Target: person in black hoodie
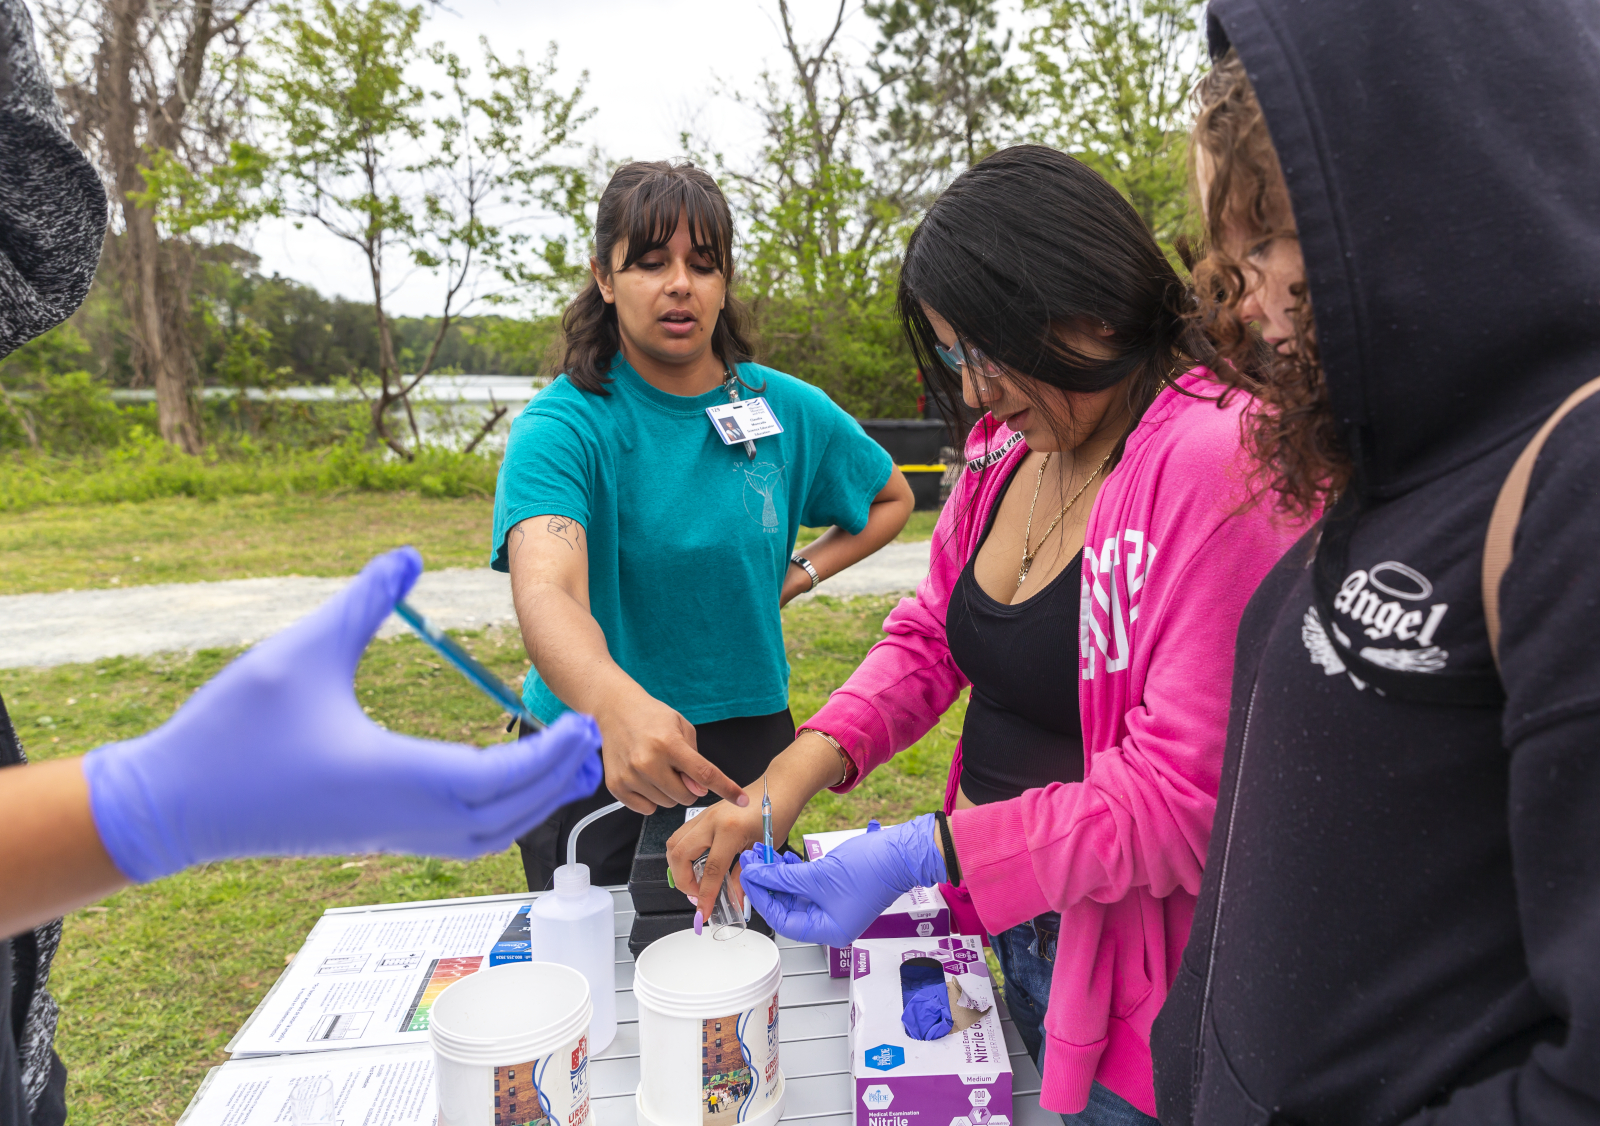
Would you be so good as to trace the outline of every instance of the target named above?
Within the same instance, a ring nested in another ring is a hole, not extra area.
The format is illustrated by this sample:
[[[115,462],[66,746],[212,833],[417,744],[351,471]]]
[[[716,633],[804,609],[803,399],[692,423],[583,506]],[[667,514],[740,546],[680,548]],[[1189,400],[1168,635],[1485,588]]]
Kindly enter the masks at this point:
[[[1328,512],[1259,587],[1239,627],[1229,740],[1218,807],[1192,938],[1153,1037],[1159,1117],[1166,1126],[1253,1126],[1264,1123],[1600,1123],[1600,440],[1600,396],[1588,399],[1554,429],[1536,464],[1500,594],[1499,673],[1490,652],[1480,580],[1485,532],[1501,484],[1535,429],[1600,366],[1600,6],[1588,0],[1309,3],[1302,0],[1212,0],[1208,22],[1216,69],[1201,85],[1195,156],[1212,246],[1197,272],[1203,315],[1240,360],[1237,378],[1268,404],[1248,435],[1286,507]],[[1255,320],[1275,354],[1251,354],[1240,321]],[[1303,280],[1282,270],[1303,260]]]

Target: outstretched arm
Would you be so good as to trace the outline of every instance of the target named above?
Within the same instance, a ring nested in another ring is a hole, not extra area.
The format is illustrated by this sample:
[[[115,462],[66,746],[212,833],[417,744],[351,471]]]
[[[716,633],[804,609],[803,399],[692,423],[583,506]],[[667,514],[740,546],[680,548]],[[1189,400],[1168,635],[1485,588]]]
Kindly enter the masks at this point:
[[[638,812],[648,814],[658,806],[689,805],[709,791],[742,806],[748,801],[736,783],[698,753],[694,726],[672,708],[652,697],[611,658],[603,631],[590,612],[588,589],[588,537],[581,523],[563,515],[537,515],[517,523],[507,535],[507,554],[515,607],[526,649],[546,686],[569,707],[596,716],[603,739],[606,783],[614,796]]]
[[[130,882],[115,866],[100,839],[91,814],[88,786],[82,771],[82,758],[75,758],[0,769],[0,855],[7,857],[0,869],[0,935],[13,935],[112,893]]]
[[[965,682],[949,655],[944,633],[944,607],[963,562],[956,522],[969,507],[959,492],[941,513],[930,546],[930,570],[913,597],[902,600],[885,621],[885,634],[845,685],[838,689],[792,744],[771,761],[764,776],[747,787],[752,792],[765,788],[772,800],[774,842],[784,840],[807,802],[824,788],[845,789],[926,733],[956,698]],[[710,852],[699,886],[708,909],[726,873],[738,863],[739,854],[763,835],[757,803],[740,809],[721,802],[679,829],[668,842],[668,855],[678,887],[695,889],[691,864],[703,853]],[[896,469],[873,507],[859,540],[871,533],[891,539],[904,517],[887,508],[904,477]],[[904,500],[908,514],[911,501],[908,485]],[[789,580],[804,572],[791,566]],[[879,519],[890,525],[872,532]],[[818,731],[839,740],[838,748]],[[803,553],[816,562],[810,546]]]
[[[249,856],[316,855],[384,851],[466,858],[505,848],[561,805],[592,792],[600,779],[597,728],[585,715],[566,716],[541,734],[484,749],[400,736],[368,719],[355,696],[352,679],[367,643],[422,570],[420,557],[409,547],[377,558],[339,594],[311,615],[250,650],[194,694],[163,727],[136,738],[100,747],[83,758],[0,769],[0,925],[10,934],[103,896],[130,881],[152,881],[198,863]]]

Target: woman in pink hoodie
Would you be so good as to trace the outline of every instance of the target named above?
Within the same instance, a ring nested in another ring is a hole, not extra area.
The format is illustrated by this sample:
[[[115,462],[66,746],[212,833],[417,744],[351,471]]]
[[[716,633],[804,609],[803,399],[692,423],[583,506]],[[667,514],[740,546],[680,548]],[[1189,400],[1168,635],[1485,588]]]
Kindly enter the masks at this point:
[[[1241,396],[1228,397],[1198,361],[1208,353],[1184,317],[1189,295],[1136,212],[1097,174],[1063,153],[1029,145],[996,153],[961,175],[931,208],[909,243],[901,281],[901,313],[921,365],[985,415],[968,437],[966,466],[933,532],[928,578],[885,621],[886,636],[767,771],[776,840],[822,786],[842,792],[926,733],[969,684],[973,688],[942,811],[849,841],[820,862],[767,864],[745,852],[742,880],[757,908],[782,934],[843,946],[909,887],[941,884],[965,932],[987,934],[1003,968],[1009,1011],[1044,1076],[1041,1103],[1075,1123],[1147,1122],[1155,1111],[1148,1037],[1188,935],[1211,825],[1226,729],[1235,628],[1248,595],[1303,529],[1252,503],[1240,440]],[[760,839],[759,811],[721,804],[686,825],[671,843],[675,868],[711,847],[706,879],[714,890],[735,852]]]

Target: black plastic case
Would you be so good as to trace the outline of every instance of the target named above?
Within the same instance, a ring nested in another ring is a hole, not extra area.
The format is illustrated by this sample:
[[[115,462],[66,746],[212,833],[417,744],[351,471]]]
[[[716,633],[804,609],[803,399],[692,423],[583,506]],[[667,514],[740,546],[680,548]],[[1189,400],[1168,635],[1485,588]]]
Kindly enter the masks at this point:
[[[680,806],[661,807],[645,818],[636,849],[628,883],[635,910],[641,914],[681,913],[687,901],[683,892],[674,889],[668,882],[667,840],[684,822],[684,808]]]

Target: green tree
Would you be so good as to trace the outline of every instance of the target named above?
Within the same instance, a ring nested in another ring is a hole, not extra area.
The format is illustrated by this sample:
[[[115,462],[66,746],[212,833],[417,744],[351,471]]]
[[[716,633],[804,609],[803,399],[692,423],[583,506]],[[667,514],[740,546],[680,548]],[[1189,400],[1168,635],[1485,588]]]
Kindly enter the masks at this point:
[[[106,387],[85,370],[92,363],[92,352],[81,334],[69,321],[40,336],[0,360],[0,447],[27,445],[36,451],[77,452],[93,446],[114,444],[118,437],[119,418]]]
[[[127,315],[133,372],[156,390],[162,438],[194,453],[202,439],[192,394],[194,371],[192,347],[186,333],[195,248],[189,239],[162,231],[152,182],[204,178],[219,164],[248,165],[248,148],[239,146],[247,116],[241,112],[240,67],[258,0],[41,0],[36,5],[75,141],[97,161],[111,191],[114,236],[105,249]]]
[[[377,343],[377,392],[371,403],[374,433],[401,457],[411,458],[420,435],[408,396],[434,365],[454,321],[472,301],[563,283],[548,266],[566,253],[513,225],[532,210],[556,211],[585,194],[582,172],[556,158],[587,115],[579,109],[586,75],[570,93],[554,92],[555,46],[537,66],[502,59],[483,41],[485,93],[458,57],[439,46],[424,48],[419,41],[423,8],[391,0],[312,0],[278,7],[279,29],[267,40],[252,82],[276,156],[276,185],[287,214],[318,224],[362,253],[371,280]],[[442,276],[445,291],[434,337],[414,369],[405,372],[385,303],[399,259]],[[449,88],[430,97],[408,75],[426,57],[443,71]],[[402,411],[410,431],[409,444],[389,423],[391,408]],[[491,429],[502,410],[485,422],[480,437]]]
[[[995,0],[894,0],[866,5],[881,39],[868,66],[854,64],[839,46],[848,10],[841,1],[823,38],[809,44],[798,37],[790,3],[779,0],[777,17],[787,67],[764,75],[756,93],[730,92],[762,122],[763,142],[751,163],[716,162],[746,230],[744,280],[771,364],[823,387],[842,407],[862,417],[912,414],[918,390],[917,376],[899,330],[895,307],[899,263],[911,225],[950,173],[993,146],[1001,107],[1013,105],[1018,81],[1002,62],[1006,43],[995,39]]]
[[[880,140],[909,151],[942,172],[974,163],[1011,140],[1026,109],[1023,75],[1007,59],[1013,40],[1012,32],[999,33],[1000,4],[995,0],[867,0],[862,11],[878,25],[879,41],[867,66],[880,84]]]
[[[1203,69],[1205,56],[1200,32],[1201,0],[1023,0],[1024,9],[1041,17],[1023,43],[1030,65],[1036,139],[1068,151],[1100,172],[1130,200],[1162,242],[1169,244],[1182,231],[1186,210],[1185,142],[1190,114],[1187,95]]]

